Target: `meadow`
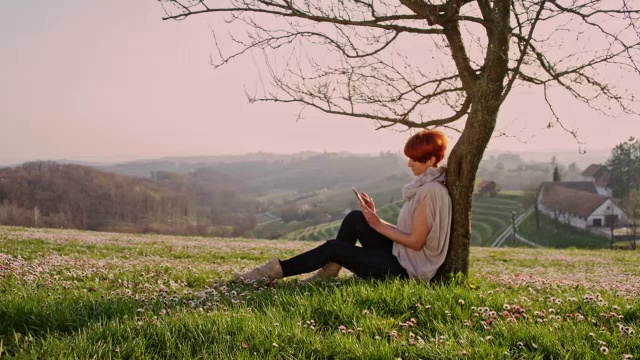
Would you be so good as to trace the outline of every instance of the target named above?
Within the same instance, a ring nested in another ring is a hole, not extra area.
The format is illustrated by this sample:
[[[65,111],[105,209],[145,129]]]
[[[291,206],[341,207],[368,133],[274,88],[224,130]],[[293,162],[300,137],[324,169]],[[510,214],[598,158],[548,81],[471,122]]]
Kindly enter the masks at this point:
[[[317,245],[313,242],[164,236],[8,227],[0,227],[0,358],[70,358],[333,359],[638,359],[640,352],[640,253],[636,251],[472,248],[469,278],[453,277],[448,283],[430,284],[402,280],[364,281],[344,272],[338,280],[304,284],[294,277],[263,286],[230,281],[232,271],[253,267],[275,256],[285,258]]]

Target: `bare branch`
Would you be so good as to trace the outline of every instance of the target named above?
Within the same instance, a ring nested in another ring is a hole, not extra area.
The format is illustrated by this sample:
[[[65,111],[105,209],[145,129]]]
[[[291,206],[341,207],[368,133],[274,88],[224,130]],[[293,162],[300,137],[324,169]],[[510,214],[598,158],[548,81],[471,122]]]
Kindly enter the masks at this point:
[[[513,70],[514,74],[506,85],[503,91],[500,103],[503,103],[510,91],[514,83],[517,78],[516,74],[518,74],[521,66],[526,56],[537,24],[543,11],[546,0],[542,0],[533,22],[529,29],[529,33],[526,39],[520,48],[521,54],[517,62],[515,69]],[[521,28],[521,24],[519,24],[519,28]]]
[[[251,101],[267,101],[296,103],[328,113],[371,119],[385,128],[397,125],[412,127],[447,125],[470,114],[474,106],[483,104],[476,89],[492,89],[500,94],[497,104],[503,103],[513,87],[523,84],[542,86],[545,90],[558,87],[568,92],[576,99],[599,111],[608,112],[612,106],[634,114],[634,96],[618,90],[598,69],[615,66],[640,75],[640,32],[636,26],[640,13],[628,0],[574,0],[569,4],[555,0],[350,0],[316,2],[303,0],[160,0],[163,5],[174,6],[164,19],[183,19],[192,15],[222,13],[229,15],[226,24],[238,23],[246,30],[244,37],[229,37],[237,47],[224,52],[214,32],[213,37],[217,59],[211,58],[211,64],[217,68],[242,55],[258,51],[284,54],[278,67],[267,57],[256,66],[266,66],[268,70],[261,95],[249,95]],[[567,40],[570,34],[580,41],[599,34],[600,47],[590,46],[567,54],[559,39]],[[460,31],[463,24],[483,26],[484,34],[467,26],[465,36]],[[423,55],[416,56],[410,49],[418,46]],[[604,21],[609,18],[619,21],[611,24]],[[509,37],[515,50],[509,51]],[[629,37],[629,32],[635,34],[635,41]],[[514,25],[509,25],[509,14]]]
[[[560,126],[563,130],[571,135],[579,146],[581,146],[585,143],[578,138],[578,133],[577,129],[570,129],[566,128],[555,111],[554,107],[549,99],[547,85],[543,86],[544,94],[544,98],[551,112],[555,122],[550,122],[547,124],[547,128],[553,128],[555,123]]]
[[[318,23],[328,23],[349,26],[372,28],[402,32],[437,35],[443,33],[441,29],[429,29],[414,27],[391,24],[385,24],[399,20],[424,20],[420,17],[415,15],[382,16],[360,21],[329,16],[320,16],[303,12],[288,5],[283,6],[273,2],[263,1],[258,2],[268,6],[267,8],[262,8],[255,6],[250,6],[248,1],[237,7],[211,8],[207,7],[203,9],[195,10],[188,6],[184,5],[178,0],[160,0],[176,5],[184,11],[174,15],[168,13],[162,20],[182,20],[190,16],[208,13],[228,13],[237,14],[246,13],[265,14],[287,18],[294,18],[303,19]]]

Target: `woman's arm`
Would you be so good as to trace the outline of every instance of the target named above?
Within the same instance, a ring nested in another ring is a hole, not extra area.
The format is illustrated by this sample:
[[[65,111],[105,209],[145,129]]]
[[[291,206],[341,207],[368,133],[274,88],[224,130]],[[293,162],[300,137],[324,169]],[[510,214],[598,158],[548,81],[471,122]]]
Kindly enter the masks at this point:
[[[368,207],[370,211],[377,215],[377,213],[374,201],[367,193],[363,192],[362,191],[361,196],[361,197],[366,208],[367,207]],[[393,229],[396,229],[396,225],[395,225],[384,220],[380,218],[380,221],[385,225]],[[362,203],[361,205],[360,204],[362,210]]]
[[[419,250],[425,245],[429,230],[429,225],[427,219],[426,203],[427,197],[418,204],[416,209],[413,214],[411,233],[407,234],[389,226],[386,222],[382,221],[377,214],[370,209],[365,204],[361,204],[361,209],[369,225],[375,230],[393,241],[415,250]]]

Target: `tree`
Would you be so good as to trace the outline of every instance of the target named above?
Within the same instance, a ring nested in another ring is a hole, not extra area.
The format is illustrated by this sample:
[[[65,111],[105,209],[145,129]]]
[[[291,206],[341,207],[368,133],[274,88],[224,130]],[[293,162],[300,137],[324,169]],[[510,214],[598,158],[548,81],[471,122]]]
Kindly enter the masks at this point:
[[[636,250],[636,242],[638,235],[638,228],[640,225],[640,190],[636,190],[628,195],[623,203],[623,207],[627,214],[629,218],[629,224],[631,228],[630,240],[630,245],[631,249]]]
[[[581,178],[580,177],[581,172],[578,168],[577,164],[575,162],[571,162],[573,163],[570,163],[566,170],[564,178],[565,178],[565,181],[575,181]]]
[[[640,140],[630,137],[627,141],[619,144],[612,150],[611,158],[608,160],[607,165],[611,173],[611,186],[616,197],[625,198],[629,194],[634,191],[640,190]]]
[[[553,182],[557,182],[561,181],[561,177],[560,172],[557,165],[556,167],[555,165],[553,172]]]
[[[613,68],[640,77],[640,67],[637,62],[640,34],[635,24],[640,17],[640,7],[628,0],[575,0],[567,3],[556,0],[321,0],[160,0],[167,14],[164,19],[183,20],[195,15],[220,13],[228,15],[225,22],[215,23],[213,31],[218,57],[211,62],[216,68],[249,51],[262,51],[266,75],[261,77],[263,87],[248,96],[250,101],[297,103],[304,109],[315,109],[325,113],[373,120],[379,128],[398,127],[415,128],[448,127],[461,132],[448,157],[448,186],[453,202],[452,238],[447,257],[437,277],[455,272],[468,273],[471,201],[478,165],[495,128],[499,110],[514,86],[523,85],[537,88],[540,95],[548,105],[550,120],[547,127],[560,126],[576,137],[575,130],[565,128],[554,107],[562,100],[559,95],[564,92],[594,109],[612,115],[615,109],[632,114],[637,105],[631,93],[608,83]],[[232,33],[230,37],[237,48],[228,49],[218,43],[215,34],[224,28]],[[274,57],[279,50],[282,57]]]

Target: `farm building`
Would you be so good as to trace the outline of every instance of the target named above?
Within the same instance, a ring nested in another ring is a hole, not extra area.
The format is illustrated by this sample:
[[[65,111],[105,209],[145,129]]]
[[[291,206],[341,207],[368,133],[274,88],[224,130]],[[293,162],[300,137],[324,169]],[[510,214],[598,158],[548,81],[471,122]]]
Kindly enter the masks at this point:
[[[498,190],[498,187],[496,182],[491,180],[483,180],[478,186],[478,193],[482,196],[490,196],[492,197],[496,195]]]
[[[592,182],[597,190],[598,194],[607,196],[612,198],[612,190],[609,186],[611,179],[611,173],[606,166],[599,164],[592,164],[584,170],[581,174],[585,181]]]
[[[606,229],[623,225],[629,221],[628,216],[612,198],[612,190],[609,186],[611,174],[606,166],[599,164],[592,164],[580,174],[586,181],[560,182],[545,182],[541,184],[538,196],[538,205],[540,210],[549,216],[578,228],[589,229]]]
[[[546,182],[541,185],[538,200],[539,209],[544,213],[558,220],[579,228],[608,228],[628,221],[627,216],[623,210],[609,197],[598,193],[592,183],[586,182]]]

